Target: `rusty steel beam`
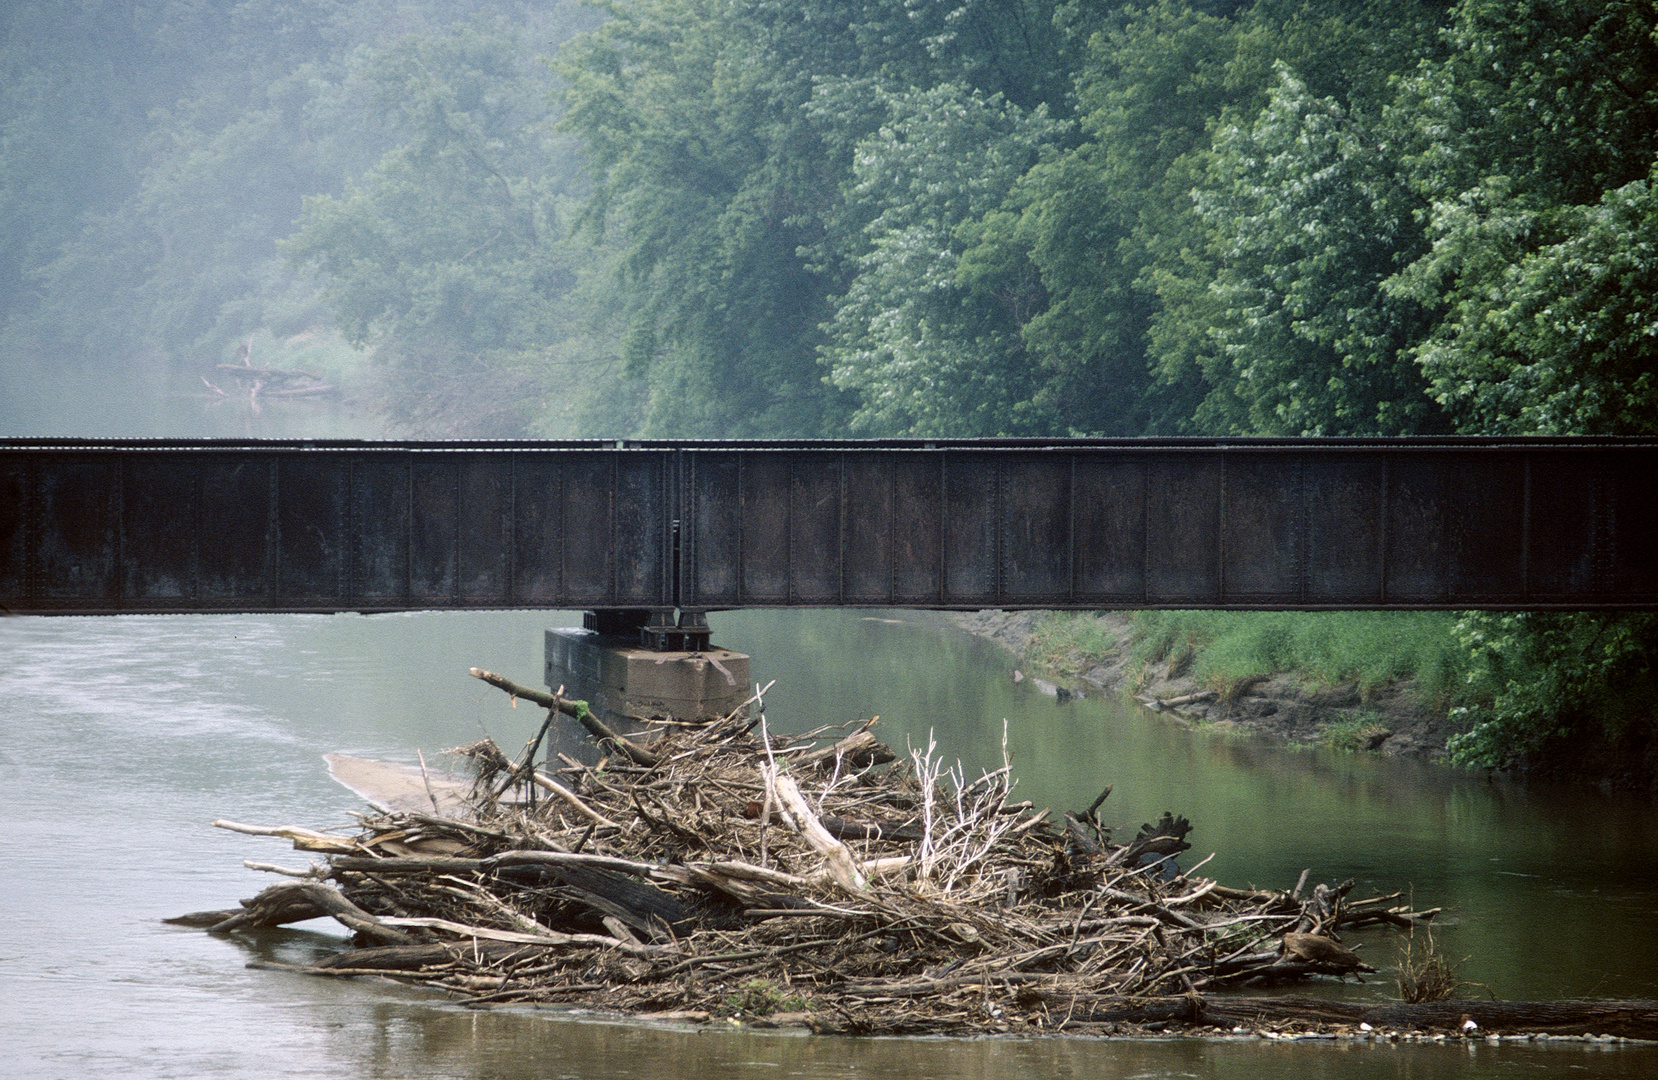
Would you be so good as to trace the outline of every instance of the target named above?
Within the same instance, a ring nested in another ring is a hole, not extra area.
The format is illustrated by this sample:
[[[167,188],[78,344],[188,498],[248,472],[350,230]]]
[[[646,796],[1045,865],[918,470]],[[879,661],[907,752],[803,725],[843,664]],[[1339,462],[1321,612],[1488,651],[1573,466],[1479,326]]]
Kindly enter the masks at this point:
[[[1591,439],[1168,439],[749,442],[588,441],[487,443],[0,441],[0,608],[15,614],[551,608],[654,611],[783,606],[880,606],[936,608],[1319,608],[1658,609],[1658,441]]]

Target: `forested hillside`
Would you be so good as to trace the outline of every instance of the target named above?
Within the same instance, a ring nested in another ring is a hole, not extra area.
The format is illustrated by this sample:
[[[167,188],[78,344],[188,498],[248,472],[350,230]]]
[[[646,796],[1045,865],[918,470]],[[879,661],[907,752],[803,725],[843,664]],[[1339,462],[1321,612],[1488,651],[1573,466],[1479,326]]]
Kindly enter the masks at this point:
[[[617,353],[606,333],[610,273],[603,252],[572,236],[570,224],[589,193],[584,161],[572,138],[554,132],[556,80],[543,58],[566,39],[601,22],[602,15],[569,0],[534,5],[496,0],[270,0],[183,4],[154,0],[22,1],[0,13],[0,116],[5,124],[0,169],[0,307],[6,363],[46,369],[111,371],[146,362],[212,377],[214,364],[236,361],[251,340],[255,362],[347,376],[398,431],[418,435],[521,435],[569,430],[578,407],[601,405],[612,381],[598,378]],[[564,392],[574,371],[582,393]]]
[[[1019,0],[938,4],[642,0],[610,6],[611,21],[560,52],[571,130],[591,155],[600,212],[623,255],[630,366],[650,384],[649,431],[664,434],[980,434],[1646,432],[1658,418],[1649,368],[1655,309],[1650,175],[1658,130],[1658,48],[1652,3],[1322,2],[1091,4]]]
[[[369,394],[399,431],[429,435],[640,434],[655,436],[1658,433],[1658,5],[1649,0],[1168,0],[1124,4],[1075,0],[606,0],[591,7],[484,0],[293,0],[199,5],[147,0],[16,3],[1,17],[0,296],[8,356],[118,366],[144,353],[206,370],[252,338],[276,355],[328,337],[339,365],[360,364]],[[1463,758],[1489,764],[1555,752],[1566,737],[1645,738],[1658,700],[1651,619],[1562,616],[1473,616],[1455,625],[1469,656]]]

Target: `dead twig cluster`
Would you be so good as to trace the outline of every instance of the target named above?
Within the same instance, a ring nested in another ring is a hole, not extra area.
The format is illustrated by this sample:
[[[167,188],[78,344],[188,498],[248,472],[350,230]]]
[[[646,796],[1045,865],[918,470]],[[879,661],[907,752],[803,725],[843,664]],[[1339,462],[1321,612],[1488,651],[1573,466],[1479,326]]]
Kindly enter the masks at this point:
[[[1413,933],[1403,940],[1398,949],[1398,969],[1395,981],[1400,1000],[1410,1004],[1437,1002],[1450,997],[1463,987],[1476,984],[1466,983],[1457,977],[1457,969],[1462,961],[1450,961],[1436,948],[1431,929],[1427,929],[1419,942]]]

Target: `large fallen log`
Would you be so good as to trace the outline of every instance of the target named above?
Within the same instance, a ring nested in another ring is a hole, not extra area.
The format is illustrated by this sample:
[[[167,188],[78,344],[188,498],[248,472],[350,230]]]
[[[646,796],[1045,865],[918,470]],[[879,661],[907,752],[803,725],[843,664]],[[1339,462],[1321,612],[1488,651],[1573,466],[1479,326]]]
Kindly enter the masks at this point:
[[[218,364],[216,370],[247,377],[301,379],[321,382],[323,377],[300,369],[285,369],[253,366],[246,364]]]
[[[201,926],[216,934],[244,929],[273,927],[329,916],[363,937],[386,944],[408,944],[411,940],[407,934],[382,922],[356,905],[335,887],[319,882],[294,882],[270,886],[253,898],[242,901],[242,908],[221,912],[199,912],[166,920],[179,925]],[[207,921],[210,915],[223,916],[216,921]]]

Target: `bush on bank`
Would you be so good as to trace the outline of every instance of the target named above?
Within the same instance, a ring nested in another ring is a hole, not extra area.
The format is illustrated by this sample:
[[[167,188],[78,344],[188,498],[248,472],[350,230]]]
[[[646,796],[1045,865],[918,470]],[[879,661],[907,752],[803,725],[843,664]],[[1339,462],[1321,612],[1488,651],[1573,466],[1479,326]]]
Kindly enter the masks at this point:
[[[1633,750],[1651,741],[1658,715],[1658,677],[1652,662],[1658,651],[1658,615],[1599,612],[1468,613],[1454,623],[1453,631],[1466,660],[1461,699],[1450,711],[1469,725],[1464,734],[1452,738],[1448,745],[1454,761],[1469,765],[1509,767],[1559,763],[1584,751],[1586,744]]]

